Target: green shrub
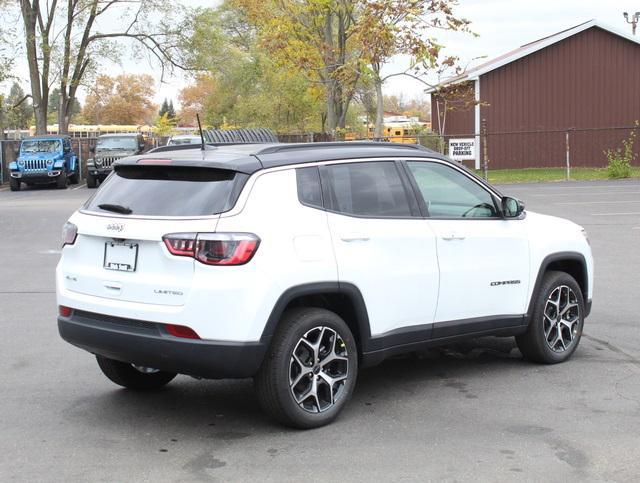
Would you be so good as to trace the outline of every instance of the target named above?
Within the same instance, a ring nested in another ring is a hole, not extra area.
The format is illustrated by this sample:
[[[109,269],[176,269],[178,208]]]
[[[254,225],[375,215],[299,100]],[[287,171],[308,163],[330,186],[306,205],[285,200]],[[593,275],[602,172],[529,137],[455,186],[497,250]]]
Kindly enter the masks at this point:
[[[631,164],[636,157],[634,150],[636,134],[635,130],[632,130],[628,138],[622,142],[623,146],[620,148],[607,150],[605,154],[606,154],[608,161],[607,173],[609,178],[613,179],[628,178],[632,175]],[[636,122],[636,126],[639,126],[638,122]]]

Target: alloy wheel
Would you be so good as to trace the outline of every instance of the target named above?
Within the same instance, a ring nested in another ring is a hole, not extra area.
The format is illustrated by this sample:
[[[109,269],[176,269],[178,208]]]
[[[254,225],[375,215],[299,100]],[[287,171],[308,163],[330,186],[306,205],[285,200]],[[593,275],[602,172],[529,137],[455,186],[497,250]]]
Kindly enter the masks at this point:
[[[580,308],[576,294],[569,286],[563,285],[555,288],[549,296],[545,305],[544,312],[543,328],[546,342],[550,349],[555,352],[563,352],[569,349],[575,341],[578,335],[580,318]]]
[[[341,397],[344,391],[349,372],[348,356],[346,344],[342,338],[334,329],[322,326],[314,328],[305,333],[296,344],[291,356],[289,368],[289,383],[291,392],[298,405],[307,412],[316,413],[324,412],[334,406]]]

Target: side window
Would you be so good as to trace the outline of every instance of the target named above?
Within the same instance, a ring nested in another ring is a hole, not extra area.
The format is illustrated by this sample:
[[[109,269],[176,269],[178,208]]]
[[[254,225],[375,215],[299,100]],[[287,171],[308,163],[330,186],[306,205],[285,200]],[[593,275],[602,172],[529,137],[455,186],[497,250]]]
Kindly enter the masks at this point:
[[[396,165],[392,160],[383,162],[358,162],[343,164],[326,165],[323,169],[323,182],[329,195],[330,206],[333,211],[350,215],[387,218],[412,216],[410,207],[406,192]]]
[[[485,218],[499,216],[492,196],[488,191],[468,177],[453,168],[440,163],[428,162],[407,162],[409,169],[412,173],[426,205],[430,217],[453,218]]]
[[[296,169],[297,187],[299,200],[302,204],[313,207],[323,209],[323,203],[319,172],[317,167],[309,167],[307,168],[300,168]]]

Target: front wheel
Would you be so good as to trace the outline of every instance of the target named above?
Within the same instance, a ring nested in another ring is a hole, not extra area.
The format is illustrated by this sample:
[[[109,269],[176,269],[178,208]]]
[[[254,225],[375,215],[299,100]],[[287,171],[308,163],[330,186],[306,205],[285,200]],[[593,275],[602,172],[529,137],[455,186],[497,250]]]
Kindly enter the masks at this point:
[[[61,172],[56,180],[56,187],[59,189],[66,189],[69,183],[69,179],[66,173],[65,172]]]
[[[87,187],[90,188],[96,188],[97,186],[97,180],[95,176],[90,174],[88,174],[87,177]]]
[[[545,274],[538,292],[535,296],[532,316],[526,333],[516,337],[516,343],[525,358],[535,362],[550,364],[562,362],[570,358],[578,346],[583,330],[585,306],[581,288],[573,277],[565,272],[550,271]]]
[[[176,373],[170,373],[148,368],[143,368],[97,355],[96,358],[99,366],[105,376],[113,382],[119,385],[130,389],[139,390],[148,390],[160,388],[168,383],[176,377]]]
[[[21,182],[19,179],[15,178],[10,178],[10,190],[13,191],[20,191],[21,187]]]
[[[353,335],[345,322],[335,313],[319,308],[300,308],[289,311],[283,316],[261,368],[255,378],[255,383],[259,402],[266,412],[285,425],[305,429],[323,426],[334,420],[350,399],[355,386],[358,369],[357,349]]]

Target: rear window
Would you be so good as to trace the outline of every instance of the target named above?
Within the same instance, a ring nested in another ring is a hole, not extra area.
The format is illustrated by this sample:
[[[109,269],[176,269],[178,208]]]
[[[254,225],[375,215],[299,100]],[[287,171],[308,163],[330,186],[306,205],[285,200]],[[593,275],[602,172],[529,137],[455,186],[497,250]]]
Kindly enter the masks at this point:
[[[249,176],[232,171],[208,168],[168,166],[120,166],[107,180],[94,196],[87,202],[84,209],[96,212],[150,216],[203,216],[216,214],[230,210],[235,202],[240,190]]]

